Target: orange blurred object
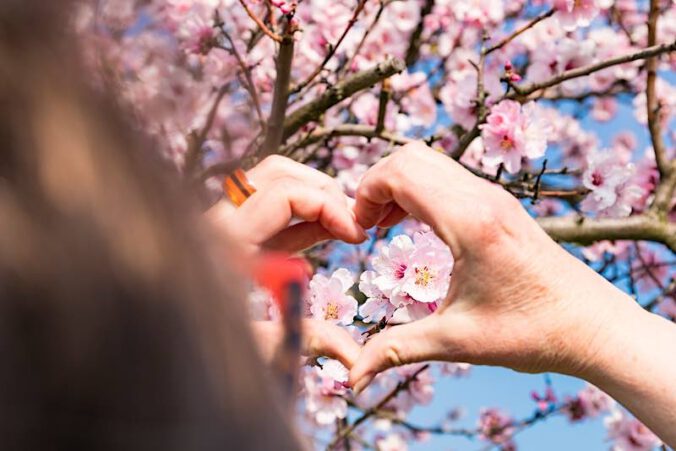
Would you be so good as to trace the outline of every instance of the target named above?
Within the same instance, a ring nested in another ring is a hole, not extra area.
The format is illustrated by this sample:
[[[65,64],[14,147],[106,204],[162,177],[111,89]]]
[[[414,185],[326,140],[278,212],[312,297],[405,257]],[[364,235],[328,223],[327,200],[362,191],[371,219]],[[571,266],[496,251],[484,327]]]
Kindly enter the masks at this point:
[[[245,172],[241,169],[237,169],[223,180],[223,188],[225,195],[229,198],[231,202],[237,206],[240,206],[249,197],[256,192],[256,190],[247,179]]]

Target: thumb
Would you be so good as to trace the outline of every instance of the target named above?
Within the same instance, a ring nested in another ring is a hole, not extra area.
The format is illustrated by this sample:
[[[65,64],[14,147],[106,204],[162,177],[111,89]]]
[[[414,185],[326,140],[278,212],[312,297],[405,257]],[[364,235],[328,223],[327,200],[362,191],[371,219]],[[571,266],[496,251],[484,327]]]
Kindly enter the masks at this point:
[[[425,318],[411,323],[398,326],[393,326],[374,336],[364,345],[358,358],[351,370],[349,380],[356,393],[360,393],[370,383],[377,374],[391,367],[428,360],[444,360],[447,349],[443,342],[446,341],[442,335],[443,329],[440,323],[440,315],[433,314]]]

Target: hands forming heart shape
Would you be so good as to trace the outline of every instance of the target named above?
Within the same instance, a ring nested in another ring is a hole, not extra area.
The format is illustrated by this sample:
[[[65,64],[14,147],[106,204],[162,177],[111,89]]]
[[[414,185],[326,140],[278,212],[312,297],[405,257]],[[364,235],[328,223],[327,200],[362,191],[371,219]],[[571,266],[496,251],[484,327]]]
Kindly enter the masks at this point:
[[[367,239],[365,228],[393,226],[410,214],[430,226],[451,249],[455,260],[452,285],[443,304],[431,315],[419,321],[389,328],[369,339],[361,349],[344,330],[324,322],[308,320],[305,325],[307,353],[337,358],[350,369],[350,383],[359,392],[380,372],[395,365],[432,360],[503,366],[525,372],[552,371],[581,377],[599,386],[647,421],[670,385],[670,376],[676,374],[676,362],[659,378],[653,393],[638,385],[639,376],[628,373],[626,361],[643,372],[668,352],[666,344],[676,342],[675,328],[665,320],[646,313],[634,301],[551,240],[513,196],[497,186],[474,175],[453,160],[419,143],[410,144],[381,160],[365,173],[354,200],[347,197],[335,180],[325,174],[283,157],[269,157],[247,173],[258,189],[240,208],[226,213],[221,205],[209,214],[247,249],[268,248],[296,252],[322,240],[335,239],[357,244]],[[257,335],[270,338],[276,331],[264,325],[257,325]],[[288,226],[293,217],[305,221]],[[671,407],[676,405],[676,395],[672,389]],[[676,423],[676,412],[667,424]],[[653,424],[654,430],[659,434],[660,424]]]

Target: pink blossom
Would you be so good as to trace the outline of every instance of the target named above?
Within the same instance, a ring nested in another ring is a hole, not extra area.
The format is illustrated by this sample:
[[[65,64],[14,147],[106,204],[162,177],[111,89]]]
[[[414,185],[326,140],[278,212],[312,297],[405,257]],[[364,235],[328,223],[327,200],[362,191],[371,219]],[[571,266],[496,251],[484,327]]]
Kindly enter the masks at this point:
[[[438,308],[438,302],[421,302],[413,300],[412,302],[397,309],[392,316],[391,321],[396,324],[401,324],[419,320],[432,314]]]
[[[444,298],[448,290],[453,263],[452,255],[448,246],[432,233],[428,232],[414,234],[414,242],[415,248],[411,254],[409,264],[405,269],[401,282],[401,290],[417,301],[425,303],[435,302]]]
[[[555,0],[554,5],[556,12],[556,16],[563,28],[569,32],[579,27],[585,27],[589,26],[591,22],[599,13],[599,8],[595,0]]]
[[[260,321],[277,320],[281,318],[279,308],[276,303],[275,303],[271,293],[263,288],[256,286],[249,294],[249,310],[253,320]]]
[[[624,258],[627,256],[627,252],[631,244],[629,241],[612,241],[604,240],[582,249],[584,257],[592,261],[601,261],[606,254],[612,255],[618,258]]]
[[[404,438],[399,434],[394,433],[380,438],[376,439],[376,446],[378,451],[407,451],[408,447],[406,442]]]
[[[615,98],[609,97],[596,98],[593,104],[592,112],[591,113],[593,118],[598,121],[602,122],[606,122],[612,119],[615,115],[617,111],[617,102]]]
[[[568,401],[564,413],[568,416],[571,421],[578,421],[587,418],[594,418],[602,413],[607,412],[615,405],[615,401],[609,396],[602,391],[591,384],[587,384],[584,389],[579,392],[576,397]]]
[[[632,262],[632,271],[638,288],[640,292],[648,292],[657,288],[662,288],[667,285],[667,280],[671,273],[670,268],[665,262],[662,254],[655,249],[644,245],[638,245],[636,257]]]
[[[303,388],[306,395],[306,401],[305,406],[308,413],[319,425],[329,425],[334,423],[338,419],[346,418],[347,412],[347,402],[339,395],[344,395],[348,389],[345,388],[348,378],[348,370],[339,362],[335,360],[327,360],[322,366],[322,368],[316,367],[309,368],[306,372],[303,381]]]
[[[364,322],[371,323],[377,322],[384,318],[389,319],[394,312],[395,306],[391,303],[389,298],[375,285],[374,280],[377,276],[377,272],[371,271],[366,271],[360,275],[359,290],[366,295],[367,299],[359,308],[359,313]]]
[[[446,109],[453,119],[453,120],[466,129],[471,129],[476,121],[476,92],[477,84],[476,73],[470,65],[466,71],[460,71],[457,75],[458,78],[445,84],[440,91],[439,96]],[[487,102],[493,102],[502,94],[502,88],[499,79],[499,75],[495,73],[489,73],[484,80],[484,87],[488,93]],[[452,70],[453,66],[447,65]]]
[[[491,108],[485,124],[481,126],[482,136],[486,150],[481,162],[490,166],[497,166],[502,163],[509,173],[516,174],[521,168],[521,158],[535,159],[544,155],[546,149],[548,128],[535,114],[535,106],[532,102],[522,106],[517,102],[509,100],[504,100]]]
[[[404,73],[395,75],[390,78],[392,89],[396,92],[408,94],[402,98],[402,108],[408,117],[411,126],[431,126],[434,122],[436,118],[436,104],[432,95],[427,79],[427,75],[423,72],[410,73],[406,72]]]
[[[413,31],[419,22],[420,12],[420,7],[415,1],[401,1],[390,4],[386,10],[386,20],[389,20],[398,31],[406,33]]]
[[[425,364],[419,363],[397,367],[390,371],[397,376],[397,380],[405,380],[417,373],[414,379],[411,380],[406,391],[402,391],[388,406],[393,408],[400,412],[405,412],[410,411],[415,405],[425,405],[430,403],[434,396],[434,379],[429,369],[420,371]]]
[[[471,369],[471,365],[467,363],[444,363],[440,365],[441,374],[445,376],[460,377],[464,377],[470,374]]]
[[[663,300],[658,304],[658,308],[662,313],[671,318],[676,318],[676,293],[672,293],[666,296],[665,296]]]
[[[605,152],[593,152],[588,159],[588,167],[583,176],[583,183],[590,191],[581,204],[583,211],[596,213],[600,216],[619,217],[628,217],[632,210],[631,204],[642,195],[640,188],[630,182],[635,168],[631,165],[622,164],[611,152]]]
[[[481,409],[478,423],[480,438],[503,446],[511,446],[511,437],[515,430],[513,426],[513,420],[510,416],[495,408]]]
[[[613,442],[613,451],[651,451],[662,442],[644,425],[636,419],[630,416],[622,410],[618,409],[614,409],[610,415],[604,419],[604,424],[608,432],[608,436]]]
[[[337,180],[345,192],[349,196],[354,197],[360,182],[363,176],[369,168],[367,165],[361,164],[355,164],[353,167],[340,171],[337,176]]]
[[[354,283],[353,275],[346,268],[341,268],[337,270],[328,278],[320,274],[316,274],[309,283],[310,293],[310,310],[313,318],[320,319],[332,322],[336,324],[348,325],[352,323],[357,311],[357,301],[351,296],[345,293],[351,288]]]
[[[372,263],[377,276],[373,280],[373,284],[397,307],[412,302],[402,290],[401,286],[406,271],[411,264],[411,255],[414,249],[413,241],[407,235],[400,235],[393,238],[388,246],[383,247],[378,255],[374,258]]]

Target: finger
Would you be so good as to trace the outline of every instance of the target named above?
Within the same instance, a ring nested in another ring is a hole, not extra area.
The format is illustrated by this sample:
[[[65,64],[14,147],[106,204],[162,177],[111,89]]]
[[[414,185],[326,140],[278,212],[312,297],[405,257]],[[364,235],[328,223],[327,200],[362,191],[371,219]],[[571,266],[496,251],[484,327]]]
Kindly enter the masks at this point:
[[[289,227],[283,230],[272,238],[266,241],[263,246],[267,249],[291,253],[299,252],[321,242],[333,238],[332,233],[325,228],[322,224],[315,222],[302,222]]]
[[[388,228],[392,227],[400,222],[408,216],[409,214],[399,206],[397,204],[393,204],[391,209],[384,218],[379,221],[377,225],[382,228]]]
[[[358,358],[351,370],[349,379],[352,386],[357,392],[362,391],[373,379],[377,374],[391,367],[428,360],[444,360],[446,353],[441,339],[449,332],[441,328],[438,315],[432,315],[414,322],[389,328],[373,337],[364,345]]]
[[[310,356],[324,356],[338,360],[349,369],[352,368],[360,353],[361,347],[345,329],[324,320],[304,320],[303,326],[305,335],[306,351]]]
[[[286,157],[282,157],[277,155],[272,155],[247,172],[247,176],[259,188],[264,188],[280,179],[293,178],[299,181],[315,187],[321,189],[331,192],[347,203],[348,198],[344,193],[338,182],[328,175],[320,171]]]
[[[323,356],[338,360],[349,369],[352,367],[358,356],[361,349],[359,345],[350,335],[347,331],[333,324],[324,321],[305,319],[302,324],[303,333],[302,353],[310,357],[318,357]],[[254,321],[252,327],[263,359],[267,362],[271,362],[275,353],[284,337],[284,331],[281,323],[270,321]]]
[[[490,203],[498,203],[496,191],[500,191],[481,179],[472,174],[450,158],[430,149],[421,143],[414,143],[403,147],[368,170],[362,179],[356,194],[355,215],[358,222],[365,228],[369,228],[385,219],[389,222],[398,219],[396,212],[394,217],[387,217],[384,213],[387,206],[393,203],[423,222],[431,226],[449,245],[455,254],[461,249],[461,240],[471,241],[464,234],[492,222]]]
[[[367,237],[365,232],[355,221],[353,215],[343,200],[326,191],[293,179],[279,179],[274,185],[270,185],[267,189],[255,192],[251,197],[234,212],[231,219],[231,228],[236,235],[258,244],[264,243],[288,227],[291,219],[295,217],[310,222],[318,222],[335,238],[351,243],[362,243]]]

